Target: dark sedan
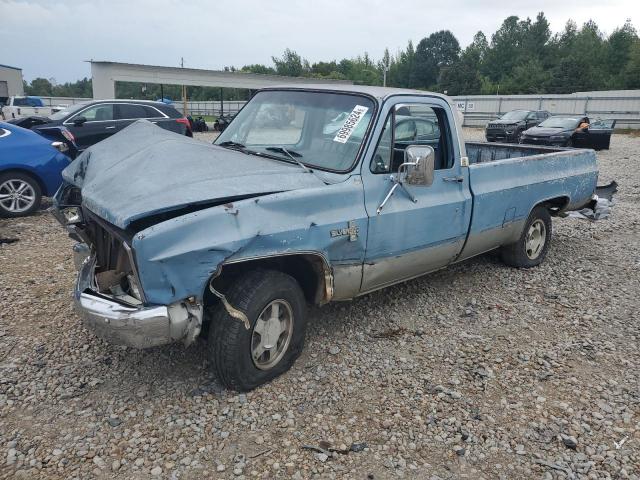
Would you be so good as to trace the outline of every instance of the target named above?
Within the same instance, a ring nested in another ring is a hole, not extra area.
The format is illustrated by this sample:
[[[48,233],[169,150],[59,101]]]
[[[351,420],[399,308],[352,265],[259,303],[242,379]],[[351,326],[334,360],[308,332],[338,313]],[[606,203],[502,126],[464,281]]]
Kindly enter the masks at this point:
[[[528,144],[568,147],[591,148],[598,150],[609,148],[611,135],[615,124],[615,120],[599,120],[591,122],[587,116],[553,116],[538,125],[525,131],[521,138],[521,143]]]
[[[102,140],[111,136],[137,120],[145,119],[165,129],[184,135],[192,136],[189,121],[177,110],[173,106],[160,102],[133,100],[96,100],[73,105],[48,117],[31,117],[13,120],[10,122],[34,130],[54,126],[64,126],[72,133],[79,150],[81,151]]]
[[[485,132],[487,141],[491,142],[518,143],[523,132],[528,129],[539,124],[552,115],[546,111],[514,110],[504,114],[502,117],[487,124]]]

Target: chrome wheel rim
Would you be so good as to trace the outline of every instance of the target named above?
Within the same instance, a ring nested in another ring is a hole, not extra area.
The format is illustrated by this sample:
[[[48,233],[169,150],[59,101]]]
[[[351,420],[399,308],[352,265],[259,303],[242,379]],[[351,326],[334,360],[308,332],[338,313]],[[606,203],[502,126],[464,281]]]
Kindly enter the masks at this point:
[[[542,220],[538,219],[531,224],[527,233],[525,244],[526,253],[529,259],[534,260],[538,258],[543,250],[546,240],[546,228],[544,223]]]
[[[271,302],[263,309],[253,327],[251,341],[251,348],[252,358],[256,367],[262,370],[268,370],[274,367],[282,358],[287,350],[291,340],[293,332],[293,313],[290,304],[286,301],[282,299],[276,299]]]
[[[36,196],[34,189],[28,182],[18,179],[9,179],[0,185],[0,204],[4,210],[14,213],[19,213],[27,211],[33,206]]]

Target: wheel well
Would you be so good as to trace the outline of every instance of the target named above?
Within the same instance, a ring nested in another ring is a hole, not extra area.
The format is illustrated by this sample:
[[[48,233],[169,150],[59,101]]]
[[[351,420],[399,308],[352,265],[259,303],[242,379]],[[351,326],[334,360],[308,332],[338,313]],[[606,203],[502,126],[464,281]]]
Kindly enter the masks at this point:
[[[331,270],[324,258],[318,254],[291,254],[257,259],[227,264],[223,266],[219,274],[210,279],[217,292],[225,293],[233,281],[243,274],[251,270],[262,269],[277,270],[292,276],[300,286],[308,303],[313,304],[322,304],[328,302],[333,294],[333,288]],[[218,301],[214,294],[210,291],[208,282],[204,297],[206,305]]]
[[[569,197],[565,196],[561,196],[550,199],[544,201],[537,204],[534,208],[538,206],[543,206],[547,208],[552,216],[556,216],[562,212],[568,205],[570,201]]]
[[[49,196],[46,187],[40,178],[32,172],[24,169],[16,168],[11,168],[9,169],[0,171],[0,176],[4,175],[8,173],[18,173],[26,175],[33,179],[38,185],[43,196]]]

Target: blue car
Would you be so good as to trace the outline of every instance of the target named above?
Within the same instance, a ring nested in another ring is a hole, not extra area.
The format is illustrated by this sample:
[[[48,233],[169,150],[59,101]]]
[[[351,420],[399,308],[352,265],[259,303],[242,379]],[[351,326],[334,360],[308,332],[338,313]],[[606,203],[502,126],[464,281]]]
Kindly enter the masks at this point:
[[[9,217],[16,217],[30,214],[39,208],[42,196],[52,196],[62,183],[61,171],[71,162],[71,157],[66,154],[71,152],[70,146],[74,148],[72,138],[68,133],[61,130],[57,132],[67,141],[54,140],[58,135],[49,138],[32,131],[6,123],[0,122],[0,216]]]

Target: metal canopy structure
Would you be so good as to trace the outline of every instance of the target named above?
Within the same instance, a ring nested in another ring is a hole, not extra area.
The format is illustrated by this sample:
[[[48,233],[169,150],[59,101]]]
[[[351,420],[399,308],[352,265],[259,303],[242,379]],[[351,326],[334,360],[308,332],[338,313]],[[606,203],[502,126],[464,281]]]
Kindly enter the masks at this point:
[[[93,92],[94,99],[106,99],[115,98],[115,81],[150,83],[169,85],[205,86],[251,89],[258,89],[271,86],[286,84],[352,84],[352,81],[336,80],[325,80],[314,78],[288,77],[283,76],[197,69],[191,68],[171,67],[90,60],[91,65]]]

